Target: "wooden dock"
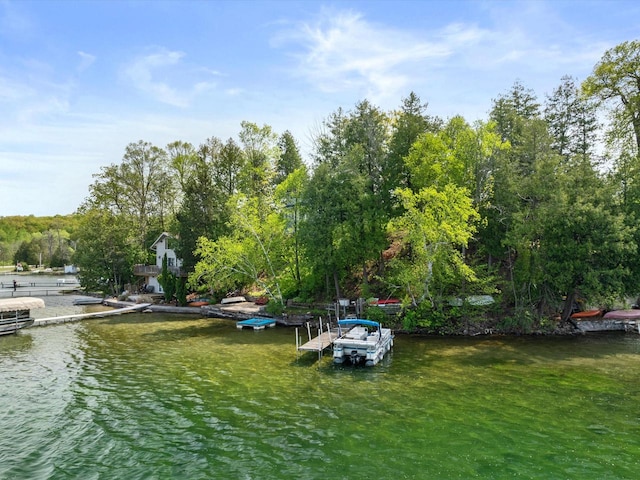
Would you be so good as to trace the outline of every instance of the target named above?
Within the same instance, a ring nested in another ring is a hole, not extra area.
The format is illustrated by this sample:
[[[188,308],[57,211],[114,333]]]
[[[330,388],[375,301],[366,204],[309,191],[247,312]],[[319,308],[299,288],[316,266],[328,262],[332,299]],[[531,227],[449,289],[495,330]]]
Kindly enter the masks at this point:
[[[309,340],[305,343],[302,343],[299,335],[298,328],[295,329],[296,339],[296,348],[297,352],[306,352],[310,351],[318,353],[318,359],[321,360],[324,350],[331,346],[338,336],[337,332],[331,330],[329,322],[323,325],[322,319],[320,319],[319,324],[318,335],[312,339],[310,324],[307,322],[306,327]]]
[[[332,332],[328,331],[322,333],[318,336],[301,345],[298,345],[298,350],[303,351],[310,351],[321,352],[330,346],[338,336],[337,332]]]
[[[150,306],[149,302],[144,304],[137,304],[112,310],[108,310],[97,312],[80,314],[66,315],[39,319],[35,319],[32,327],[43,326],[55,324],[64,323],[82,320],[89,318],[100,318],[105,317],[144,310],[146,308]]]

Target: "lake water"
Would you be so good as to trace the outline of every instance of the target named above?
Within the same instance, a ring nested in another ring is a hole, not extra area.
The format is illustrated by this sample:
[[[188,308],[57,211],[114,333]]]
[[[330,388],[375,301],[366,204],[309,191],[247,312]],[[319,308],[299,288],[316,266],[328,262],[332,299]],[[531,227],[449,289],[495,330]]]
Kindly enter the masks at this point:
[[[640,335],[616,334],[560,338],[444,338],[397,336],[393,352],[374,368],[334,366],[329,355],[319,361],[313,353],[297,355],[293,330],[280,327],[263,331],[237,330],[232,321],[156,314],[133,314],[25,330],[0,340],[0,479],[456,479],[636,479],[640,471]],[[45,299],[47,310],[72,309],[57,297]]]

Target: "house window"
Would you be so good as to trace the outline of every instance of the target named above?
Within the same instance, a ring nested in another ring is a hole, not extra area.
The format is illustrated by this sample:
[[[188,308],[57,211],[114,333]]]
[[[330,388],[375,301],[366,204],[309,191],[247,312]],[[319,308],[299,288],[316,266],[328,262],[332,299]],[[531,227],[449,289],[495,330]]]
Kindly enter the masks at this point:
[[[175,259],[171,257],[168,257],[167,259],[167,263],[168,267],[174,267],[175,265]]]

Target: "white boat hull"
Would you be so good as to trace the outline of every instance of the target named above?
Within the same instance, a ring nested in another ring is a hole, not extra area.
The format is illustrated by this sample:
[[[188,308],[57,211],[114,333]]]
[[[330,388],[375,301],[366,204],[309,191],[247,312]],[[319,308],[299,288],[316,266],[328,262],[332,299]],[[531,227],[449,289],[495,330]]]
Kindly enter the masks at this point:
[[[383,328],[370,334],[366,328],[360,327],[355,327],[335,340],[333,346],[333,355],[334,363],[339,364],[346,362],[350,362],[354,364],[364,363],[367,366],[373,366],[380,362],[393,345],[393,336],[390,329]]]

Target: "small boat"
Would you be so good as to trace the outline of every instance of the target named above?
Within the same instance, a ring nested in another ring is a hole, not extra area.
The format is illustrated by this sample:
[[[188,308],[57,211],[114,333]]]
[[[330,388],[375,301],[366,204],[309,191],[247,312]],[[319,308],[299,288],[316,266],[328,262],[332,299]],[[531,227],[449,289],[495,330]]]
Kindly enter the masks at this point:
[[[247,301],[245,297],[243,296],[236,296],[232,297],[227,297],[222,299],[220,303],[224,305],[236,303],[243,303]]]
[[[30,315],[30,309],[45,308],[44,300],[38,298],[24,297],[15,297],[17,298],[4,299],[0,300],[0,335],[5,335],[15,333],[20,329],[33,325],[34,319]]]
[[[616,310],[608,312],[604,315],[603,319],[622,320],[640,320],[640,310],[634,309],[630,310]]]
[[[95,297],[80,297],[82,298],[77,298],[73,300],[73,305],[93,305],[102,304],[104,299]]]
[[[382,327],[380,323],[375,321],[360,319],[346,319],[338,321],[338,337],[334,340],[333,347],[333,355],[334,363],[340,364],[347,360],[354,364],[364,362],[365,366],[375,366],[393,346],[393,336],[390,329]]]
[[[598,309],[596,310],[589,310],[577,312],[571,314],[571,318],[574,319],[581,319],[590,318],[601,317],[603,313],[603,311]]]

